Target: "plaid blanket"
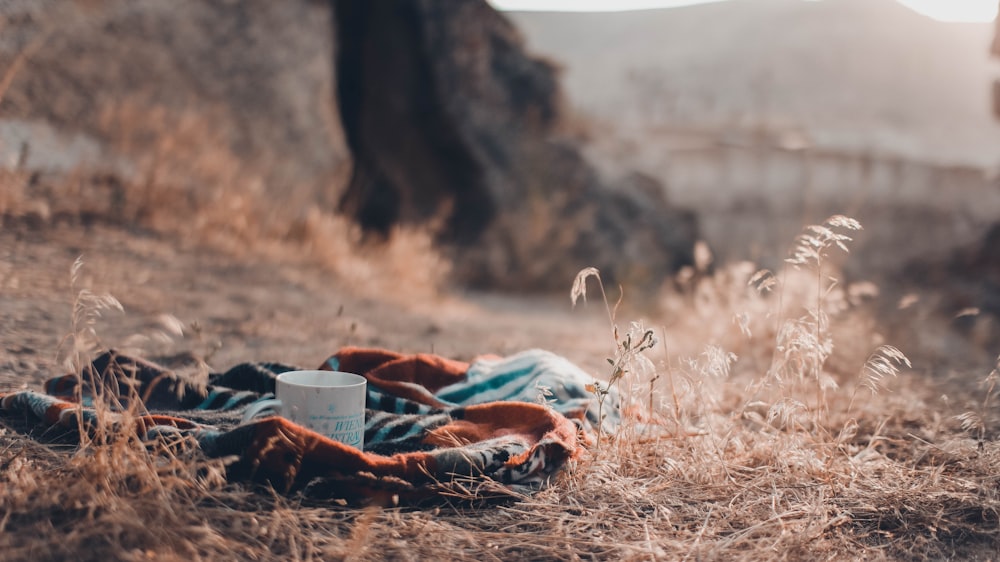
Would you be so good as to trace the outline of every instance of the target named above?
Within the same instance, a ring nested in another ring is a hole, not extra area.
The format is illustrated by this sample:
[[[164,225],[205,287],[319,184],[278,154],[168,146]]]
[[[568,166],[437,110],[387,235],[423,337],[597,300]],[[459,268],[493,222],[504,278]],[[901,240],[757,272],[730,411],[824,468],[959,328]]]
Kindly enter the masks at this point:
[[[242,363],[225,372],[210,375],[208,385],[199,385],[155,363],[109,351],[100,355],[81,372],[48,380],[43,392],[25,391],[0,393],[0,413],[26,415],[49,427],[92,428],[99,422],[96,406],[110,405],[112,418],[131,421],[142,439],[193,442],[206,456],[231,458],[227,473],[229,480],[265,483],[283,492],[299,491],[313,497],[344,499],[354,503],[412,503],[457,492],[499,494],[537,490],[579,452],[580,439],[597,419],[596,404],[585,386],[594,379],[562,357],[543,350],[529,350],[506,358],[483,357],[467,363],[429,354],[404,355],[380,349],[343,348],[319,367],[362,374],[368,382],[364,453],[276,416],[240,423],[242,411],[252,402],[273,397],[276,374],[298,368],[278,363]],[[613,393],[604,405],[605,427],[614,426],[618,418],[617,398]]]

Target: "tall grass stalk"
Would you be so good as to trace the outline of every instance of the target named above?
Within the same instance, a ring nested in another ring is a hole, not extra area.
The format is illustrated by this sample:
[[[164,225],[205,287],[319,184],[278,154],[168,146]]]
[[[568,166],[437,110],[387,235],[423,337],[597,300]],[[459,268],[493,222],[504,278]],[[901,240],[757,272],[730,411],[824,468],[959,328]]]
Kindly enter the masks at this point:
[[[987,376],[981,381],[980,386],[985,387],[985,391],[983,395],[983,399],[977,410],[970,410],[956,416],[963,430],[975,436],[979,443],[979,447],[983,448],[987,430],[987,421],[988,407],[997,385],[1000,380],[1000,356],[996,361],[995,366]]]
[[[616,312],[621,302],[621,296],[613,309],[610,305],[597,268],[589,267],[580,271],[575,277],[570,296],[574,307],[580,298],[586,301],[586,280],[592,276],[596,279],[608,315],[615,347],[614,357],[605,359],[611,367],[611,372],[606,383],[595,380],[587,386],[587,390],[593,393],[598,403],[597,443],[599,449],[602,440],[605,415],[604,406],[612,388],[619,390],[619,397],[623,404],[631,400],[631,395],[625,396],[621,391],[620,381],[633,369],[633,363],[641,357],[643,352],[654,347],[657,341],[653,330],[644,329],[638,324],[633,324],[622,338],[615,320]]]

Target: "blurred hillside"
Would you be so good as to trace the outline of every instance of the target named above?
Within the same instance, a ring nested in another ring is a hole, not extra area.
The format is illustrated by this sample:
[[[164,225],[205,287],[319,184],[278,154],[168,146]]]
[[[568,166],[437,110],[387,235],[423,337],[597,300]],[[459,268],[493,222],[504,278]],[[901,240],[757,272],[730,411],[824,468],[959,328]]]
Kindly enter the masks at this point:
[[[789,241],[802,227],[836,213],[850,214],[865,225],[849,264],[870,274],[894,270],[911,260],[948,255],[956,247],[977,242],[1000,214],[1000,192],[993,177],[1000,160],[1000,125],[991,116],[990,84],[1000,67],[988,57],[993,25],[940,23],[909,10],[893,0],[741,0],[667,9],[610,13],[509,13],[535,50],[562,63],[569,102],[587,118],[594,156],[606,174],[620,174],[624,168],[637,168],[664,182],[670,201],[697,211],[708,243],[724,258],[754,259],[773,267],[783,257]]]
[[[667,128],[720,132],[763,128],[784,133],[789,143],[808,144],[829,149],[878,152],[931,163],[997,166],[1000,128],[991,117],[990,84],[1000,67],[988,57],[993,30],[991,23],[943,23],[924,17],[891,0],[742,0],[668,9],[610,13],[508,13],[528,38],[529,46],[565,65],[565,86],[573,104],[587,115],[616,124],[624,136],[663,131]]]

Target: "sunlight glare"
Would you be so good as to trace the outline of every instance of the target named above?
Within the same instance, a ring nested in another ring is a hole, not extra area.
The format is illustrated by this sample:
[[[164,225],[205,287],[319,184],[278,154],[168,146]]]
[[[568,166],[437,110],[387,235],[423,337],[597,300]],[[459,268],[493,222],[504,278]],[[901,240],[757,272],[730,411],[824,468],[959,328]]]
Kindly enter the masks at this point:
[[[998,4],[996,0],[897,0],[902,4],[920,13],[937,20],[948,22],[990,22],[997,16]]]
[[[621,11],[677,7],[728,0],[489,0],[492,5],[500,10],[523,11]],[[928,17],[944,22],[988,22],[994,20],[998,11],[998,0],[896,0],[905,6]]]
[[[678,7],[699,4],[718,2],[727,0],[488,0],[497,10],[525,11],[609,12]]]

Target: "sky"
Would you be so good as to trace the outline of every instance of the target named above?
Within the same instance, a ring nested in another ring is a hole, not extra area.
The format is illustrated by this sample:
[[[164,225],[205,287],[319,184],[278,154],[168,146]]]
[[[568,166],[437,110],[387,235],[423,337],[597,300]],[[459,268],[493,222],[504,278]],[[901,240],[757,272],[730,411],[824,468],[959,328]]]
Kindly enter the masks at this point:
[[[729,0],[490,0],[495,7],[502,10],[578,11],[614,11],[668,7],[673,7]],[[998,0],[897,0],[902,4],[922,14],[941,21],[962,22],[990,22],[997,16]]]

